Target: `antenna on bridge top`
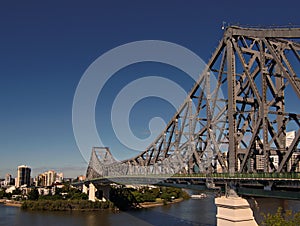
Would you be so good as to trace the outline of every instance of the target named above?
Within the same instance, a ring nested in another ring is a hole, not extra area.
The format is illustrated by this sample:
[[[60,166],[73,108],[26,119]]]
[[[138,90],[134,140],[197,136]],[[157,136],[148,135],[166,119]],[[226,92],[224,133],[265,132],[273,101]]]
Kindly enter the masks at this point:
[[[222,30],[224,30],[226,26],[226,22],[224,20],[222,23]]]

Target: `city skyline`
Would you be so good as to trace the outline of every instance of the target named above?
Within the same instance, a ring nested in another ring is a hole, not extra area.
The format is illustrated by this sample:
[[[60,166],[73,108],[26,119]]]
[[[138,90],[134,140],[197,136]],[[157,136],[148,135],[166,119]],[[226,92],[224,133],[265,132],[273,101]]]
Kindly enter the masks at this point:
[[[18,167],[17,165],[15,172],[14,171],[11,175],[11,173],[5,173],[5,178],[9,175],[12,179],[14,179],[18,178],[18,174],[19,168],[29,168],[30,170],[30,177],[33,178],[37,177],[43,174],[49,173],[50,172],[54,172],[59,176],[63,177],[64,176],[60,176],[64,174],[63,172],[59,172],[55,170],[51,169],[47,169],[44,171],[42,171],[34,172],[32,175],[31,166],[27,165],[19,165]],[[79,176],[83,176],[81,175],[76,175]],[[0,179],[4,179],[4,178],[0,178]]]
[[[76,144],[72,127],[72,104],[77,85],[90,64],[104,53],[116,47],[130,42],[142,40],[161,40],[178,44],[192,50],[207,63],[223,33],[222,26],[224,20],[228,24],[279,26],[293,24],[300,25],[299,2],[289,1],[284,6],[275,0],[271,6],[266,2],[251,3],[249,13],[245,6],[245,2],[234,1],[230,4],[209,1],[205,5],[195,1],[185,3],[180,1],[150,2],[131,1],[130,3],[118,2],[103,3],[99,2],[84,3],[80,1],[48,2],[43,4],[37,1],[25,2],[20,1],[18,4],[10,2],[3,3],[0,12],[2,34],[0,47],[1,105],[0,121],[1,125],[0,136],[0,179],[9,173],[16,177],[17,166],[24,164],[31,166],[33,175],[52,169],[63,173],[68,177],[75,177],[85,173],[87,165]],[[105,144],[113,151],[122,147],[112,136],[112,131],[107,119],[109,115],[114,98],[124,85],[141,77],[153,75],[163,76],[177,82],[187,91],[192,87],[193,81],[182,71],[159,64],[150,62],[142,65],[134,65],[117,72],[102,91],[102,98],[98,100],[96,108],[96,120],[98,130],[105,131]],[[168,121],[176,109],[162,101],[155,98],[141,101],[132,111],[135,123],[131,122],[134,132],[140,137],[148,137],[148,120],[157,115]],[[137,154],[133,151],[127,155]]]

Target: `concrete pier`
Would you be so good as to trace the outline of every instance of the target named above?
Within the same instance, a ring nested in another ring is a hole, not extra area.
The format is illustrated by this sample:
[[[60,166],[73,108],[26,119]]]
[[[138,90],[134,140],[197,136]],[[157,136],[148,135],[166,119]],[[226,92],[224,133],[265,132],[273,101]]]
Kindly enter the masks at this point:
[[[102,192],[102,201],[106,201],[109,200],[110,192],[110,185],[104,185],[106,186],[101,186],[101,188],[100,188]]]
[[[110,192],[110,185],[98,185],[97,187],[92,183],[90,183],[88,188],[84,183],[82,189],[82,193],[88,194],[88,200],[95,202],[96,201],[101,201],[105,202],[105,201],[109,200]]]
[[[86,194],[88,194],[88,188],[84,183],[83,185],[82,192]]]
[[[220,226],[258,226],[253,216],[253,213],[247,200],[240,197],[234,197],[230,196],[226,197],[227,196],[221,196],[223,197],[215,198],[215,203],[217,207],[217,225]]]
[[[89,198],[88,200],[95,202],[97,200],[96,195],[96,193],[97,189],[93,183],[90,183],[89,186]]]

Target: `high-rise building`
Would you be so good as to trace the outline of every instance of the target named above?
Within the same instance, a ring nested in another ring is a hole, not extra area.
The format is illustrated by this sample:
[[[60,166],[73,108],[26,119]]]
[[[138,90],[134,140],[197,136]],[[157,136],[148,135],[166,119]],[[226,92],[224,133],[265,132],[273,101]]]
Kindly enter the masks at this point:
[[[31,174],[31,168],[25,165],[20,165],[22,166],[18,166],[17,176],[16,181],[16,187],[21,187],[19,186],[25,185],[30,186]]]
[[[5,179],[5,184],[6,186],[11,185],[12,181],[12,178],[11,174],[6,174]]]
[[[291,132],[287,132],[286,135],[286,147],[289,147],[292,143],[295,137],[296,133],[296,131],[289,131]]]
[[[52,170],[50,170],[44,173],[47,175],[47,181],[46,186],[52,186],[55,181],[56,177],[56,172]]]
[[[43,187],[47,186],[51,186],[56,182],[62,182],[63,180],[63,173],[57,173],[53,170],[50,170],[45,172],[41,174],[40,174],[36,177],[35,182],[36,186],[40,186]]]
[[[289,171],[298,172],[296,173],[300,172],[300,163],[299,158],[300,160],[300,152],[296,152],[294,153],[293,153],[287,165]]]
[[[47,176],[44,172],[43,174],[39,174],[36,179],[36,186],[46,186],[47,182]]]
[[[55,182],[61,182],[59,183],[63,182],[64,176],[62,172],[61,173],[57,173],[56,175],[56,179]]]
[[[271,155],[270,154],[270,158],[272,162],[272,163],[276,170],[278,169],[279,163],[279,156],[275,154]]]
[[[256,155],[256,170],[262,171],[263,169],[264,171],[264,156],[262,155]]]

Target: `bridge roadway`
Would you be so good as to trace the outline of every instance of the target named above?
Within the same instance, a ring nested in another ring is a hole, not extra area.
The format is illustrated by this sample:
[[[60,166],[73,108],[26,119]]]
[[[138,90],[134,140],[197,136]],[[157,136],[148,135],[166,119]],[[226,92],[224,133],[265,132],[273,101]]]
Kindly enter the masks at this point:
[[[189,175],[185,174],[165,175],[136,175],[112,177],[107,177],[97,178],[80,182],[73,183],[74,186],[81,186],[84,184],[88,185],[88,184],[92,183],[98,186],[103,186],[111,184],[138,185],[142,184],[162,186],[170,186],[203,191],[205,190],[209,190],[217,192],[224,192],[227,185],[234,188],[238,194],[243,195],[266,197],[284,198],[291,199],[296,199],[300,200],[300,173],[253,173],[229,175],[230,174],[216,174],[205,175],[207,174],[197,174]]]

